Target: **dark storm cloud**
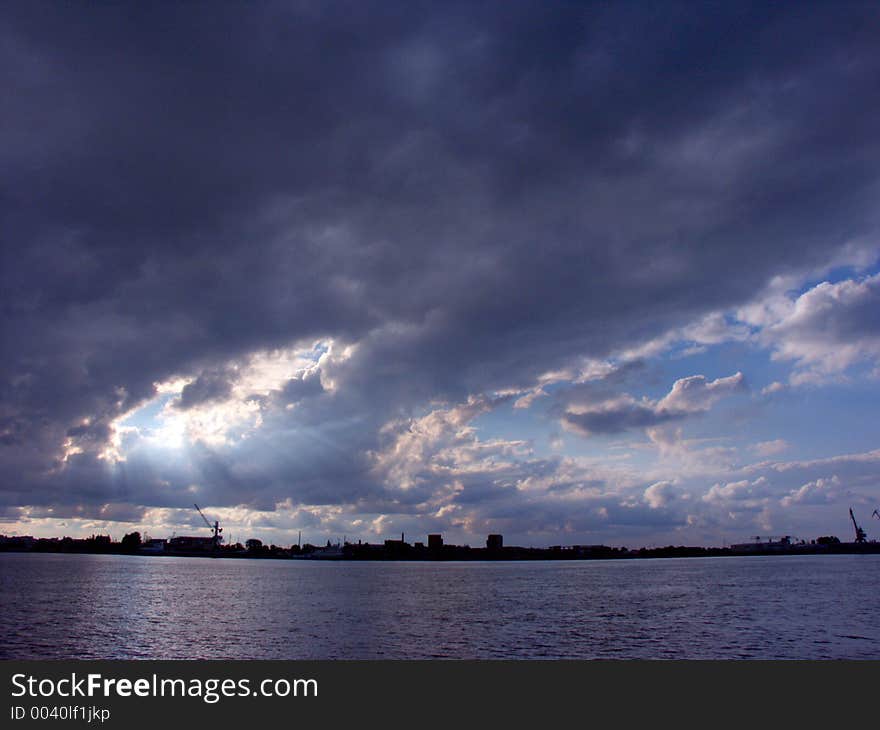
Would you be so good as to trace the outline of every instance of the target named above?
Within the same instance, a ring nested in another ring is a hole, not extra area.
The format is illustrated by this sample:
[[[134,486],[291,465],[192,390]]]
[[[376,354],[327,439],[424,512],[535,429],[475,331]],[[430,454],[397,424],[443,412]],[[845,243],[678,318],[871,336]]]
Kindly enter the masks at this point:
[[[324,392],[324,390],[318,374],[311,374],[302,377],[292,378],[288,380],[277,394],[277,398],[284,404],[294,403],[300,401],[305,398],[318,395]]]
[[[186,410],[203,403],[224,399],[230,395],[232,388],[232,374],[226,371],[216,369],[203,372],[193,381],[183,387],[179,400],[176,405],[182,410]]]
[[[174,5],[21,3],[4,5],[0,47],[6,92],[0,122],[3,343],[0,425],[0,477],[8,504],[74,501],[177,504],[177,496],[156,486],[168,481],[131,462],[127,473],[108,475],[95,457],[110,420],[153,395],[155,381],[201,373],[254,351],[327,336],[359,345],[351,359],[334,366],[339,391],[329,395],[293,382],[287,397],[309,405],[265,419],[277,429],[245,457],[237,451],[193,456],[226,504],[285,497],[343,502],[378,489],[364,463],[382,423],[438,397],[454,401],[494,388],[532,385],[536,376],[586,355],[597,357],[753,295],[771,276],[819,264],[847,240],[876,230],[878,12],[869,6],[783,8],[739,3],[725,6],[501,3]],[[223,395],[228,384],[203,374],[183,394],[181,406]],[[304,435],[295,424],[309,424],[316,446],[308,459],[276,448]],[[63,443],[78,438],[84,452],[61,463]],[[179,490],[190,476],[181,465],[173,483]]]
[[[683,418],[688,414],[684,412],[668,411],[632,402],[625,402],[616,407],[579,413],[567,412],[562,417],[563,423],[584,435],[620,433],[630,429],[645,428],[658,425]]]

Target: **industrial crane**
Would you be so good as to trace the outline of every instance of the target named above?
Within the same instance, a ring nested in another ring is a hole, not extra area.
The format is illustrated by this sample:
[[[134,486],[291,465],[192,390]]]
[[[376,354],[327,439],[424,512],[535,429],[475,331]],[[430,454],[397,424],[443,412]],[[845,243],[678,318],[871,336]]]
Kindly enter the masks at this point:
[[[220,534],[223,529],[219,527],[219,523],[217,520],[212,524],[205,516],[197,504],[194,504],[195,508],[198,512],[206,524],[213,532],[213,540],[215,549],[219,546],[223,539]]]
[[[855,530],[856,536],[855,543],[862,543],[866,542],[866,534],[862,528],[858,525],[855,519],[852,508],[850,508],[849,513]]]

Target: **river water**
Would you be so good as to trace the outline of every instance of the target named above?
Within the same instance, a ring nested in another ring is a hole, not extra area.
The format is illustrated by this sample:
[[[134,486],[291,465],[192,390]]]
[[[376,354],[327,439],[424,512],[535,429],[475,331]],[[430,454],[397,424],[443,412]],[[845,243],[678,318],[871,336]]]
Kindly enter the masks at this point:
[[[806,659],[819,658],[880,659],[880,555],[786,556],[556,562],[334,562],[0,553],[0,658],[208,659],[569,658],[702,658]]]

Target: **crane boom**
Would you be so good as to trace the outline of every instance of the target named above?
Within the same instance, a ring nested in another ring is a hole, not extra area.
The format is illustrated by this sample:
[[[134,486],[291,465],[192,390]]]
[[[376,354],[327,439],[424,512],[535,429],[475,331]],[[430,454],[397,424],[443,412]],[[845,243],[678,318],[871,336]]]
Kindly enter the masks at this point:
[[[214,527],[202,512],[197,504],[194,504],[194,506],[208,527],[211,529]]]
[[[194,506],[206,524],[213,532],[213,540],[215,549],[218,548],[223,538],[220,535],[223,529],[219,527],[219,521],[216,521],[212,524],[202,512],[198,505],[194,503]]]
[[[867,541],[866,534],[864,531],[857,523],[854,516],[852,508],[850,508],[849,512],[856,534],[855,543],[863,543]]]

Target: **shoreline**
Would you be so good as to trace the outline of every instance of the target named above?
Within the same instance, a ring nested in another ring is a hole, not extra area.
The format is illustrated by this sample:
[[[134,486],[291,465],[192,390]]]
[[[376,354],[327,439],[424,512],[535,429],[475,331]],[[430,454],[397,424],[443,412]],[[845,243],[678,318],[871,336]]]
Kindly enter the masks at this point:
[[[39,547],[28,548],[9,546],[0,547],[0,553],[84,555],[123,555],[155,558],[186,557],[232,560],[274,560],[324,562],[482,562],[577,561],[727,557],[814,555],[880,554],[880,542],[842,543],[831,545],[796,545],[767,549],[736,550],[731,548],[710,548],[682,546],[669,546],[658,548],[643,548],[634,550],[596,546],[584,551],[570,549],[509,547],[498,550],[451,546],[439,551],[417,550],[387,550],[380,546],[369,546],[371,550],[362,550],[364,546],[346,545],[352,550],[328,555],[319,551],[295,555],[284,553],[255,554],[222,548],[216,551],[168,551],[154,552],[125,550],[114,546],[101,549],[71,549]]]

